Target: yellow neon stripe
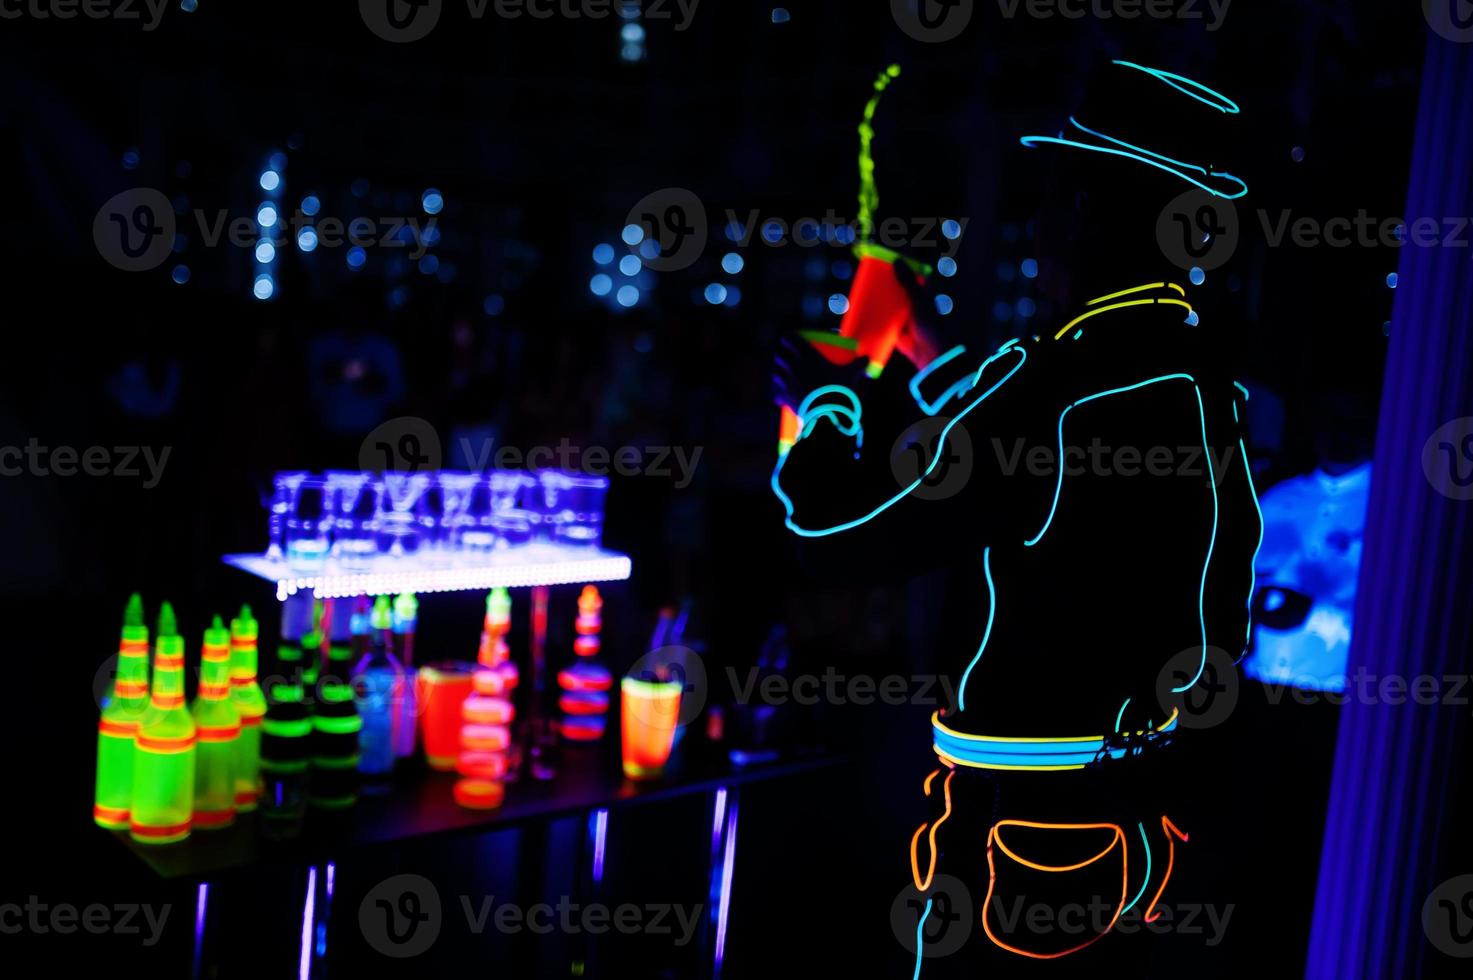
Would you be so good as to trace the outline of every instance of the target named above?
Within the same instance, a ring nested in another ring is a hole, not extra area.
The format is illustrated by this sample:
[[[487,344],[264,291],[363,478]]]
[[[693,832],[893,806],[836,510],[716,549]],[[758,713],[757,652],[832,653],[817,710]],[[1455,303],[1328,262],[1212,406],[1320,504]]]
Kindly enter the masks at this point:
[[[991,770],[1024,771],[1056,771],[1079,770],[1086,768],[1084,764],[1021,765],[972,762],[953,758],[940,749],[933,746],[933,750],[941,760],[949,765]]]
[[[1128,307],[1150,305],[1175,305],[1185,308],[1190,314],[1193,310],[1190,304],[1183,300],[1171,298],[1154,298],[1123,301],[1087,311],[1067,323],[1055,336],[1054,340],[1059,340],[1079,323],[1084,320],[1103,313]]]
[[[1159,282],[1132,287],[1086,301],[1086,307],[1121,297],[1153,289],[1164,288],[1174,289],[1181,296],[1185,297],[1185,290],[1175,283],[1163,282]]]
[[[1008,737],[976,735],[963,733],[953,730],[939,721],[939,711],[933,713],[932,722],[934,727],[949,735],[962,740],[993,743],[1030,743],[1034,744],[1097,741],[1104,741],[1106,736],[1060,737]],[[1159,733],[1167,730],[1178,717],[1180,709],[1174,709],[1170,717],[1154,731]],[[1134,735],[1141,736],[1147,735],[1147,731],[1136,731]]]

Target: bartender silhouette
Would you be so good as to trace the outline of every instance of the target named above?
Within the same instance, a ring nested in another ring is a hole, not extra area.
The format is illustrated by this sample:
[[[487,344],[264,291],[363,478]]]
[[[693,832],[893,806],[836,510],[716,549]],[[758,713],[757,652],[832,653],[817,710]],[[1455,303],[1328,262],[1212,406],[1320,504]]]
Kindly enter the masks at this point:
[[[1190,189],[1210,207],[1242,197],[1248,187],[1223,164],[1239,107],[1225,95],[1182,75],[1123,60],[1099,67],[1079,108],[1041,135],[1022,136],[1019,150],[1053,167],[1053,193],[1037,223],[1041,286],[1063,315],[994,350],[962,344],[941,351],[895,301],[923,292],[927,267],[876,251],[886,290],[857,281],[844,328],[833,338],[810,337],[821,358],[789,350],[785,362],[788,420],[772,484],[806,563],[835,573],[860,566],[917,567],[960,555],[981,566],[974,636],[939,657],[956,685],[956,703],[932,716],[934,762],[920,781],[930,811],[907,845],[917,909],[917,976],[968,975],[1002,964],[1010,977],[1051,959],[1051,975],[1138,964],[1150,954],[1147,924],[1160,921],[1172,875],[1191,860],[1191,787],[1210,777],[1191,762],[1191,729],[1212,724],[1211,695],[1242,656],[1249,630],[1254,555],[1263,531],[1240,424],[1247,392],[1234,383],[1220,340],[1233,329],[1192,300],[1206,274],[1172,264],[1156,237],[1157,219],[1166,204]],[[928,417],[940,431],[915,479],[895,477],[897,436]],[[940,883],[960,881],[975,908],[968,941],[954,954],[933,923],[957,905]],[[891,304],[882,317],[855,310],[876,295]],[[965,480],[934,479],[963,455]],[[875,338],[881,322],[899,339]]]

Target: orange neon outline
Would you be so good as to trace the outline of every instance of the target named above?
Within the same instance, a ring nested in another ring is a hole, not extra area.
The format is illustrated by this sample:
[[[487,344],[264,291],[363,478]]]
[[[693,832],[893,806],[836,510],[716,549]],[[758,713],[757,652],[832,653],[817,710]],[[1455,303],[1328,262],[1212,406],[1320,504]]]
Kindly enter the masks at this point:
[[[1178,828],[1167,816],[1163,815],[1161,819],[1163,830],[1168,840],[1169,852],[1167,870],[1157,891],[1147,908],[1144,917],[1145,923],[1153,923],[1161,916],[1155,909],[1170,879],[1174,864],[1174,835],[1184,842],[1188,842],[1189,836]]]
[[[1123,829],[1117,824],[1106,823],[1084,824],[1052,824],[1010,819],[998,821],[988,832],[987,853],[989,872],[989,883],[981,914],[984,932],[993,944],[1008,952],[1034,959],[1045,960],[1059,959],[1088,947],[1110,932],[1121,916],[1128,889],[1128,847]],[[1011,857],[1027,866],[1046,871],[1067,871],[1086,865],[1064,866],[1056,869],[1033,862],[1023,861],[1002,845],[997,831],[1005,825],[1028,827],[1036,829],[1108,829],[1114,831],[1114,838],[1106,849],[1086,864],[1093,863],[1111,852],[1117,843],[1121,844],[1122,862],[1121,896],[1113,917],[1104,930],[1078,946],[1054,953],[1038,953],[1011,946],[999,939],[991,930],[988,914],[995,888],[996,873],[993,843],[997,843]]]
[[[936,835],[939,828],[951,815],[951,803],[950,784],[956,773],[953,768],[948,774],[943,784],[945,803],[945,810],[943,814],[930,829],[928,843],[930,855],[928,869],[924,882],[920,879],[917,851],[917,844],[922,833],[928,827],[925,822],[918,828],[911,842],[910,852],[913,877],[918,890],[923,892],[929,889],[935,873],[938,856],[936,848]],[[926,795],[930,796],[930,784],[940,770],[935,770],[926,779]]]

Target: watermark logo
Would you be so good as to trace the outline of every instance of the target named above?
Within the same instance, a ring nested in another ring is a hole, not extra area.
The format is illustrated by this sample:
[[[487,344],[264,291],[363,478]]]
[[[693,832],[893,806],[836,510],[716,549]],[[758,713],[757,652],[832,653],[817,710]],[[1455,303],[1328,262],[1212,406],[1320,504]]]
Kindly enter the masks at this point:
[[[940,500],[952,497],[962,489],[971,477],[974,459],[970,438],[964,427],[957,425],[945,431],[952,420],[941,415],[918,421],[902,432],[891,448],[890,459],[892,474],[901,488],[915,486],[910,495],[923,500]]]
[[[658,272],[676,271],[684,269],[695,263],[702,253],[707,242],[708,224],[704,204],[694,192],[682,187],[666,187],[648,194],[632,207],[626,219],[626,224],[642,228],[644,239],[659,244],[658,254],[640,253],[646,267]]]
[[[391,419],[379,425],[364,439],[359,452],[359,463],[362,470],[371,472],[398,471],[413,473],[434,471],[440,469],[442,460],[441,444],[438,432],[427,420],[412,415]]]
[[[1217,31],[1223,24],[1232,0],[998,0],[999,11],[1003,17],[1010,20],[1018,16],[1020,10],[1030,18],[1044,20],[1059,17],[1068,20],[1095,19],[1100,21],[1149,19],[1156,20],[1205,21],[1204,30],[1209,33]]]
[[[682,695],[676,724],[678,728],[688,725],[701,714],[709,695],[709,681],[703,659],[694,651],[679,644],[654,649],[640,657],[628,671],[628,676],[645,680],[679,681],[682,685]],[[640,720],[655,726],[661,726],[667,723],[658,710],[642,701],[636,700],[628,710],[647,712],[651,716]]]
[[[1158,243],[1164,256],[1181,269],[1199,268],[1206,271],[1220,267],[1230,259],[1236,250],[1240,234],[1237,210],[1233,203],[1200,190],[1194,189],[1180,195],[1167,204],[1158,217],[1156,229]]]
[[[443,0],[359,0],[360,15],[370,31],[383,40],[393,43],[405,43],[422,40],[436,27],[442,12]]]
[[[96,214],[93,224],[93,238],[100,255],[111,265],[124,271],[145,271],[160,266],[171,253],[176,233],[176,222],[172,204],[163,193],[153,188],[142,187],[123,191],[106,201]]]
[[[902,31],[914,39],[925,43],[940,43],[956,39],[969,24],[975,12],[975,0],[891,0],[891,10],[893,18]]]
[[[1421,0],[1425,18],[1433,31],[1447,40],[1459,43],[1467,43],[1473,40],[1473,3],[1468,0]]]
[[[441,900],[438,891],[430,880],[420,875],[408,873],[391,877],[381,882],[365,895],[359,907],[359,924],[364,938],[372,948],[383,955],[395,958],[409,958],[426,952],[438,938],[442,922]]]
[[[958,952],[970,936],[974,919],[974,909],[972,895],[964,883],[955,877],[943,874],[935,876],[928,891],[923,893],[911,882],[897,894],[890,911],[892,931],[899,942],[909,953],[916,954],[918,942],[926,958],[941,958]]]
[[[1421,457],[1424,474],[1433,488],[1439,493],[1451,499],[1462,501],[1473,500],[1473,417],[1462,417],[1448,422],[1435,431],[1424,445]]]
[[[74,904],[45,902],[35,895],[30,895],[24,905],[14,902],[0,904],[0,935],[15,935],[25,933],[36,935],[71,935],[80,932],[95,935],[141,936],[141,945],[153,948],[159,941],[174,906],[167,904],[156,907],[150,904],[122,903],[111,905],[95,903],[80,907]]]
[[[1464,874],[1445,881],[1429,895],[1422,908],[1422,920],[1424,931],[1432,945],[1442,953],[1454,958],[1473,958],[1473,874]]]
[[[91,20],[112,20],[122,22],[141,22],[143,32],[153,32],[160,24],[170,0],[64,0],[4,0],[0,5],[0,20],[14,20],[28,17],[37,21],[58,20],[71,20],[80,17]]]
[[[93,446],[81,448],[70,446],[45,446],[32,436],[24,446],[0,446],[0,477],[28,476],[41,478],[82,476],[139,479],[144,489],[153,489],[160,481],[173,447],[166,446],[158,451],[149,446]]]
[[[1232,715],[1240,695],[1240,678],[1232,656],[1219,647],[1190,647],[1170,659],[1158,674],[1156,685],[1157,701],[1165,719],[1176,713],[1179,726],[1190,730],[1211,728],[1223,723]]]

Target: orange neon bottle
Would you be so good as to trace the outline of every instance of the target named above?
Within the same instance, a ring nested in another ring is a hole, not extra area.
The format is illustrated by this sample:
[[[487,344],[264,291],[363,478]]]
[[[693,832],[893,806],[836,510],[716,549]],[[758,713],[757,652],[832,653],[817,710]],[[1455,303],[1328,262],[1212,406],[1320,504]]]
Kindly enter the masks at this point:
[[[233,824],[236,811],[236,788],[237,744],[242,732],[241,715],[231,700],[229,635],[220,616],[216,616],[204,634],[201,674],[197,698],[191,712],[197,731],[193,825],[200,829],[222,828]]]
[[[196,756],[196,726],[185,703],[184,676],[184,641],[178,634],[173,608],[165,602],[159,616],[150,700],[137,731],[133,775],[130,835],[139,843],[162,844],[180,841],[188,837],[192,826]]]
[[[94,812],[94,820],[98,825],[111,830],[127,830],[129,823],[136,732],[148,704],[148,630],[144,624],[142,598],[135,592],[126,607],[112,692],[102,712],[99,727]]]

